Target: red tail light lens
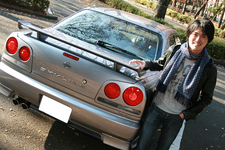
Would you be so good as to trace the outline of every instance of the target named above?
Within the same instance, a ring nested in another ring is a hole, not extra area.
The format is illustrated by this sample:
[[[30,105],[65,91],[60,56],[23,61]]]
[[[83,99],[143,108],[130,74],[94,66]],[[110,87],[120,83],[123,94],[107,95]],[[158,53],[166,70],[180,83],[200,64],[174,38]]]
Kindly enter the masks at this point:
[[[127,88],[123,94],[123,98],[126,104],[133,106],[139,105],[141,103],[143,99],[143,93],[139,88],[135,87],[131,87]]]
[[[119,86],[115,83],[110,83],[108,84],[107,84],[104,90],[105,94],[108,98],[114,99],[118,97],[120,95],[121,91]]]
[[[18,48],[18,42],[16,38],[12,37],[10,38],[9,38],[6,44],[6,48],[9,53],[11,54],[15,54],[17,52]]]
[[[66,53],[63,53],[63,55],[74,60],[79,61],[79,58]]]
[[[24,61],[28,61],[30,58],[30,49],[27,47],[22,47],[19,51],[19,55],[20,59]]]

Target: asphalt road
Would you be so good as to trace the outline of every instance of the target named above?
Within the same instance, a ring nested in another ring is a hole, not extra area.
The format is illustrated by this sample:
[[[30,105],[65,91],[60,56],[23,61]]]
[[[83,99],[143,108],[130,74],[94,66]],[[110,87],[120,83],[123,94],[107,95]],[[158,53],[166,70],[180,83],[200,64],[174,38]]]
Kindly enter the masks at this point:
[[[113,150],[114,148],[105,145],[100,141],[93,138],[77,130],[69,128],[64,124],[37,111],[32,109],[25,110],[18,106],[13,105],[10,99],[0,95],[0,150],[78,150]],[[214,93],[213,102],[199,115],[197,120],[188,121],[185,128],[180,150],[224,150],[225,148],[225,97],[224,90],[225,92],[225,68],[218,66],[218,78],[216,88]],[[34,24],[41,27],[50,27],[58,21],[54,21],[7,10],[0,8],[0,56],[2,53],[4,43],[9,34],[14,31],[17,31],[17,20],[19,19],[31,21]],[[88,6],[98,6],[103,4],[95,0],[51,0],[51,3],[50,7],[54,14],[59,17],[60,20],[77,11]]]

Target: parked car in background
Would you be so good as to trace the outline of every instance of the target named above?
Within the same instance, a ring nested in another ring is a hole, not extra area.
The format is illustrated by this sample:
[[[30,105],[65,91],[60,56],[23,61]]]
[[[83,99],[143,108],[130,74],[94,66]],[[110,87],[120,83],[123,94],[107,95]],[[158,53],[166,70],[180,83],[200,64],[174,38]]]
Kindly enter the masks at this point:
[[[146,91],[154,86],[161,72],[141,71],[138,66],[133,64],[129,65],[130,59],[152,60],[156,60],[172,45],[180,43],[178,34],[175,30],[145,18],[110,8],[92,7],[86,8],[72,15],[53,26],[49,28],[39,28],[26,21],[20,20],[17,25],[23,30],[11,33],[6,41],[0,64],[0,92],[6,96],[12,99],[13,103],[17,105],[21,104],[24,109],[33,108],[64,122],[69,125],[97,138],[101,139],[104,143],[119,149],[131,149],[136,146],[136,141],[142,118],[148,103]]]

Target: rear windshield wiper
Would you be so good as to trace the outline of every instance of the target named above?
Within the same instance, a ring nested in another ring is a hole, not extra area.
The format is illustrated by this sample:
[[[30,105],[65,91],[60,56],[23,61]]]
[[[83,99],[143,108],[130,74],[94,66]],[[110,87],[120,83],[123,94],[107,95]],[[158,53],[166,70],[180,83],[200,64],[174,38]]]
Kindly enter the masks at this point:
[[[125,50],[119,47],[109,43],[102,41],[99,40],[95,43],[98,45],[102,47],[107,48],[116,52],[121,53],[122,51],[123,54],[127,54],[133,56],[142,60],[145,59],[135,54]]]

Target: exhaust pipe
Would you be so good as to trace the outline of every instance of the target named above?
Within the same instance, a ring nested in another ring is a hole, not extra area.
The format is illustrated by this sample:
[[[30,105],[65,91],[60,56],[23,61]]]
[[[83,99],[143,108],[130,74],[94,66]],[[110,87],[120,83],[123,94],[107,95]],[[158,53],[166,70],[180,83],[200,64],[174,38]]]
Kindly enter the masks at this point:
[[[18,105],[26,101],[22,98],[20,97],[18,98],[12,100],[12,101],[14,105]]]
[[[23,104],[22,102],[22,107],[23,109],[27,109],[30,108],[31,103],[29,102],[24,102]]]
[[[13,99],[12,101],[14,105],[17,105],[22,104],[22,108],[25,109],[31,108],[30,107],[31,103],[27,101],[20,97]]]

